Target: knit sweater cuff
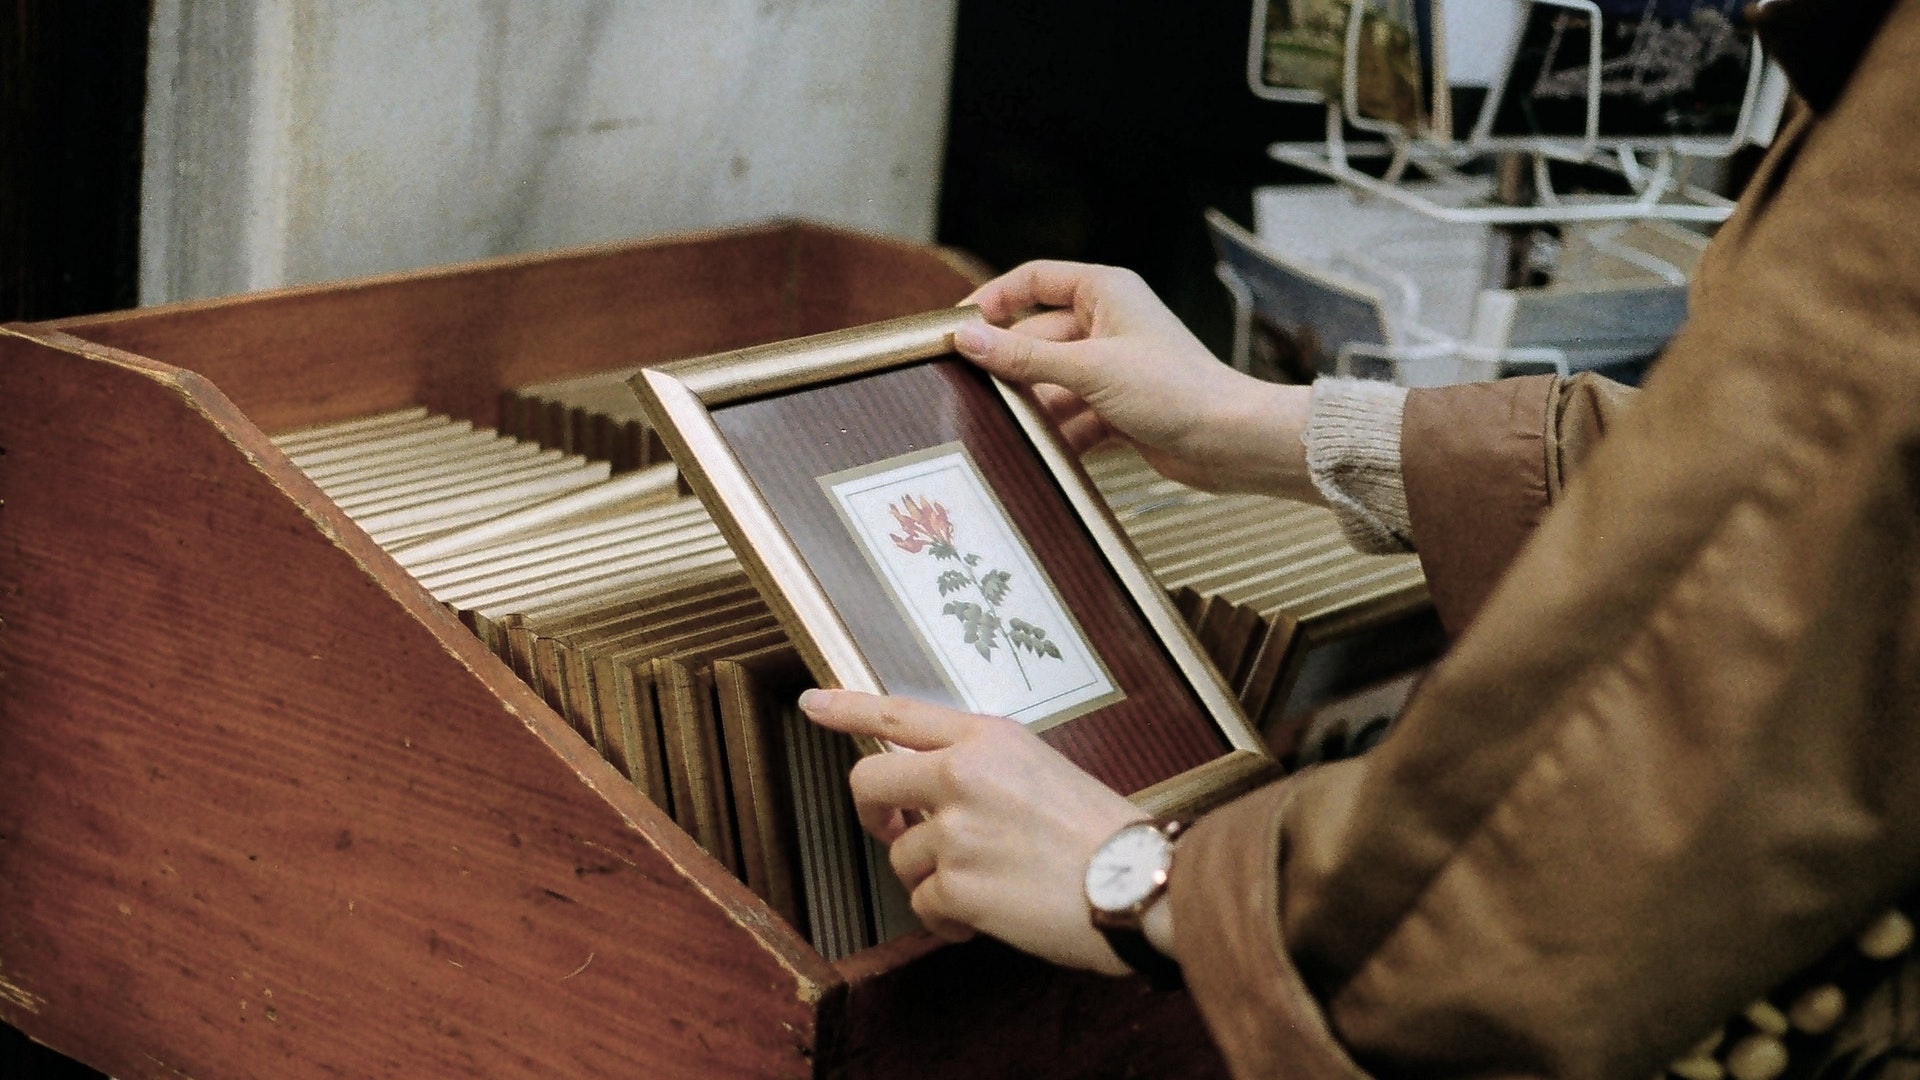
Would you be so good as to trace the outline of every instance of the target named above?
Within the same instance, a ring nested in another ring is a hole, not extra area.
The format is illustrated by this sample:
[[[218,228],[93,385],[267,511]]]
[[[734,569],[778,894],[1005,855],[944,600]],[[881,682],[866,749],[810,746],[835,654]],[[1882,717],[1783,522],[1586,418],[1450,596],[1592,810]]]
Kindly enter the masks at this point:
[[[1415,549],[1401,469],[1400,438],[1407,389],[1388,383],[1368,380],[1323,378],[1314,383],[1308,421],[1302,435],[1310,479],[1331,507],[1347,541],[1358,551],[1368,554],[1404,553]]]

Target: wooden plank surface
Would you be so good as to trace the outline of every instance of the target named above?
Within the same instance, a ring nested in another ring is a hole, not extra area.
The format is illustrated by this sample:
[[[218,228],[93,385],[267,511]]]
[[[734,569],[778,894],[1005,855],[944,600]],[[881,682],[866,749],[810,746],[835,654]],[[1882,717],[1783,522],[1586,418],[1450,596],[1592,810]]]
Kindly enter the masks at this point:
[[[928,248],[807,225],[787,224],[535,255],[67,320],[44,325],[197,372],[213,381],[257,426],[269,432],[415,405],[496,427],[500,389],[591,372],[759,344],[826,326],[836,328],[953,304],[972,287],[959,264]]]
[[[416,404],[495,427],[499,389],[587,371],[700,352],[729,341],[778,339],[793,323],[787,230],[771,228],[541,255],[143,309],[52,324],[75,335],[195,371],[213,381],[256,425],[269,432]]]
[[[0,331],[0,863],[0,1019],[119,1077],[803,1075],[812,1070],[813,998],[837,976],[690,841],[380,554],[204,380],[125,357],[79,355]]]
[[[794,231],[795,292],[799,319],[796,335],[820,333],[954,305],[992,274],[985,266],[963,253],[814,226],[801,226]]]

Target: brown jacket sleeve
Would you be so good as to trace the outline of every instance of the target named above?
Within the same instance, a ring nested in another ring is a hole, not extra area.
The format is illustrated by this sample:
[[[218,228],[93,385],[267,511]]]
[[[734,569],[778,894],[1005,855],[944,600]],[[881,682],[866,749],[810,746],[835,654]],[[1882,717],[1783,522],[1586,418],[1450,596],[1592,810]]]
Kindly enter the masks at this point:
[[[1365,757],[1309,771],[1211,815],[1184,840],[1171,887],[1176,939],[1198,1005],[1240,1075],[1643,1076],[1920,882],[1920,265],[1920,158],[1905,141],[1920,128],[1920,0],[1900,0],[1829,112],[1797,118],[1709,252],[1689,324],[1629,410],[1594,409],[1613,428],[1528,537],[1529,517],[1560,483],[1546,459],[1547,394],[1536,397],[1536,496],[1489,504],[1484,550],[1472,549],[1473,522],[1434,534],[1437,577],[1465,565],[1451,609],[1471,624],[1384,744]],[[1473,577],[1499,581],[1477,602]]]
[[[1402,422],[1402,476],[1415,538],[1437,611],[1450,634],[1459,636],[1568,480],[1636,392],[1587,373],[1568,379],[1546,376],[1409,391]]]

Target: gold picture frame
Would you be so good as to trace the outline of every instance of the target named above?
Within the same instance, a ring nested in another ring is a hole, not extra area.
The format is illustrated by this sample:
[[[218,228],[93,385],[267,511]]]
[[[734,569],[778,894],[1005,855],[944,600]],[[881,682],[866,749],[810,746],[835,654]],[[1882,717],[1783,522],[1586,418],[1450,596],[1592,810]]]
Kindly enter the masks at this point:
[[[1194,813],[1273,778],[1278,770],[1236,699],[1121,529],[1076,458],[1024,392],[991,377],[953,353],[953,331],[981,316],[976,308],[957,308],[648,368],[629,381],[652,424],[820,684],[870,692],[899,692],[957,705],[933,662],[924,621],[916,629],[851,524],[822,481],[891,460],[916,461],[943,442],[957,445],[1057,599],[1070,606],[1093,668],[1112,674],[1118,697],[1086,691],[1091,710],[1034,729],[1068,756],[1154,814]],[[971,627],[965,640],[985,658],[994,642],[976,643]],[[905,530],[910,524],[894,503],[886,505]]]

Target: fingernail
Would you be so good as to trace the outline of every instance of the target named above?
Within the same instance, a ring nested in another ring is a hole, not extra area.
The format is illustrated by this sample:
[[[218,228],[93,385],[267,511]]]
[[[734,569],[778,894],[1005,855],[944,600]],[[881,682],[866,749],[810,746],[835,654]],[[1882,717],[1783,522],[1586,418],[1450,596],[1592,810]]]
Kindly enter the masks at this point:
[[[826,692],[818,688],[805,690],[799,697],[798,704],[804,711],[813,712],[824,707],[828,701],[828,696]]]
[[[978,358],[985,355],[989,351],[988,331],[984,323],[967,323],[954,332],[954,343],[956,351],[971,358]]]

